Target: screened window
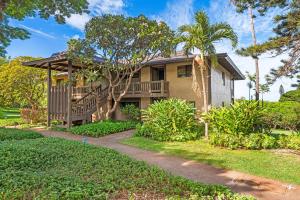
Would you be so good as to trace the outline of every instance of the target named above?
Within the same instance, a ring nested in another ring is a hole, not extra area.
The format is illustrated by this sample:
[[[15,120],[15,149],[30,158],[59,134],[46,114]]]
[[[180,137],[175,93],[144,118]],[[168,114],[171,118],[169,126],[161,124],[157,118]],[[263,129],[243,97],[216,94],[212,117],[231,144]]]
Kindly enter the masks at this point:
[[[182,77],[191,77],[192,75],[192,65],[184,65],[182,66],[178,66],[177,69],[177,75],[179,78]]]
[[[226,73],[222,72],[222,78],[223,84],[225,87],[225,74]]]

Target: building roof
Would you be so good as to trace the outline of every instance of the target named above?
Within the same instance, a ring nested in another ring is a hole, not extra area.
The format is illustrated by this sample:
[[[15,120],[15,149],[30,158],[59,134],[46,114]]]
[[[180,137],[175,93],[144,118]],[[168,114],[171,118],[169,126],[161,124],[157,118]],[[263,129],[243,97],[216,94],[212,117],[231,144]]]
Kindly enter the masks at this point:
[[[60,52],[62,53],[57,53],[53,54],[48,58],[32,61],[23,63],[24,66],[28,66],[32,67],[41,68],[47,69],[49,65],[50,64],[52,70],[60,71],[64,72],[68,71],[68,61],[67,56],[65,52]],[[235,80],[243,80],[246,78],[245,77],[238,68],[228,55],[227,53],[219,53],[218,55],[217,53],[218,61],[226,70],[227,70],[232,74]],[[182,52],[177,52],[176,54],[171,56],[167,58],[163,57],[159,57],[154,59],[149,62],[149,65],[162,65],[171,63],[175,63],[188,61],[192,61],[196,56],[195,54],[184,55],[184,53]],[[83,67],[76,63],[72,63],[73,70],[77,70]],[[103,59],[99,58],[100,57],[96,57],[94,58],[95,62],[103,62]]]

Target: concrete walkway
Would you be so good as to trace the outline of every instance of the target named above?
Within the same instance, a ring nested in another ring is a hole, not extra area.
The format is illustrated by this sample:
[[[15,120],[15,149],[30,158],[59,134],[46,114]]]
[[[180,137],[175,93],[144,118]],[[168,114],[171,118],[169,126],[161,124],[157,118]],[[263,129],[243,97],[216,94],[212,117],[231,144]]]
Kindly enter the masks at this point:
[[[300,200],[300,186],[291,185],[277,181],[250,175],[231,170],[218,169],[209,165],[173,156],[162,154],[140,149],[122,144],[118,143],[122,140],[132,136],[132,130],[111,135],[100,138],[85,137],[89,144],[110,148],[127,155],[137,160],[141,160],[146,162],[149,164],[158,166],[163,169],[170,172],[175,175],[182,176],[190,179],[196,181],[209,184],[221,184],[230,187],[233,191],[245,194],[249,194],[254,196],[259,199],[268,200]],[[35,128],[34,130],[39,132],[47,137],[56,137],[68,139],[68,140],[83,141],[83,136],[74,135],[66,132],[58,132]]]

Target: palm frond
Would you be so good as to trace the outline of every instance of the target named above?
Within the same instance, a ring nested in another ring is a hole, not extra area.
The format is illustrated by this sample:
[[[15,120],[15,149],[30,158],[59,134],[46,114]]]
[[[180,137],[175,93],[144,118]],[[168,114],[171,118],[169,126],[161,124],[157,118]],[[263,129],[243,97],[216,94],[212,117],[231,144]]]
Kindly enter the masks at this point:
[[[238,43],[238,37],[237,35],[229,24],[225,23],[218,23],[210,26],[210,30],[211,36],[210,38],[212,42],[215,42],[220,41],[226,39],[230,40],[232,44],[233,47],[236,47]]]

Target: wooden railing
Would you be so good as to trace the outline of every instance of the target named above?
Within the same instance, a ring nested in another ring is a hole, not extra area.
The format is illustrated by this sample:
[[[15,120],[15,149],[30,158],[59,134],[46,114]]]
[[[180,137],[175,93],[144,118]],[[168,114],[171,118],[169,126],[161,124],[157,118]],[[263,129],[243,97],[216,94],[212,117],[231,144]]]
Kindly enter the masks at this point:
[[[105,103],[108,93],[108,88],[102,89],[101,85],[94,90],[88,93],[81,98],[75,102],[72,103],[72,119],[74,120],[78,120],[83,118],[87,118],[93,114],[97,109],[97,103],[100,104],[101,104]]]
[[[61,85],[63,86],[55,86],[51,87],[51,92],[49,106],[50,118],[54,120],[63,120],[66,118],[67,114],[68,99],[67,95],[68,93],[68,89],[66,85]]]
[[[127,93],[126,93],[125,97],[147,97],[158,96],[165,97],[169,95],[169,82],[165,81],[151,81],[147,82],[132,82],[128,89]],[[123,92],[125,89],[125,84],[122,84],[116,88],[116,92],[119,93]]]

